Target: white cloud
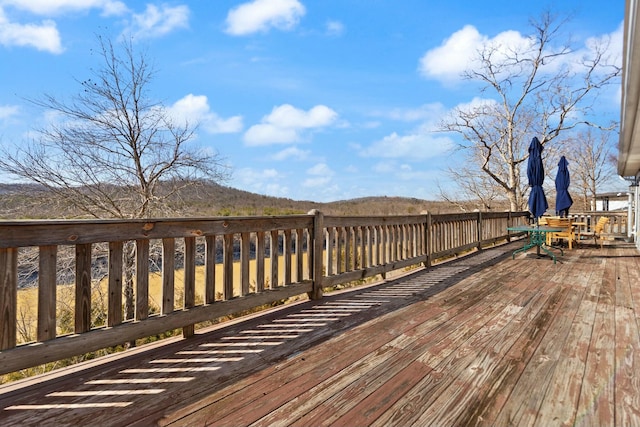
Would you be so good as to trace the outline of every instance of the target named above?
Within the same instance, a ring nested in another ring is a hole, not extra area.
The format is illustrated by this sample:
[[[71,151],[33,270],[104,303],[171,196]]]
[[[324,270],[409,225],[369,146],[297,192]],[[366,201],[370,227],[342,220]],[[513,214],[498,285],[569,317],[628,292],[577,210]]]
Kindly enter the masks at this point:
[[[223,119],[211,110],[206,96],[189,94],[176,102],[168,108],[169,112],[176,121],[194,124],[198,123],[202,129],[209,133],[215,134],[222,133],[236,133],[242,131],[243,125],[241,116],[234,116],[227,119]]]
[[[251,2],[244,3],[229,11],[226,21],[227,25],[226,32],[232,35],[246,35],[258,32],[265,32],[272,28],[283,30],[289,30],[296,26],[301,18],[306,12],[304,6],[297,0],[255,0]]]
[[[445,83],[451,83],[459,80],[463,73],[475,67],[479,52],[486,47],[490,47],[493,64],[501,63],[515,52],[519,53],[521,58],[537,54],[535,47],[535,40],[516,31],[511,30],[502,32],[491,38],[482,34],[472,25],[467,25],[443,41],[441,45],[426,52],[419,60],[418,72],[424,77],[438,80]],[[585,58],[593,58],[597,50],[607,46],[606,53],[603,57],[603,64],[621,66],[621,59],[623,32],[623,23],[612,33],[586,39],[582,48],[546,61],[540,71],[547,73],[553,73],[564,67],[574,68],[577,72]],[[548,51],[543,54],[551,57],[559,47],[547,46]],[[608,68],[604,72],[611,72]]]
[[[305,130],[323,128],[331,125],[337,120],[338,114],[333,110],[323,105],[319,105],[312,108],[308,111],[298,109],[288,104],[274,107],[271,113],[263,118],[260,124],[255,125],[248,129],[244,136],[245,143],[250,146],[267,145],[277,143],[294,143],[300,141]]]
[[[617,29],[611,33],[595,37],[591,37],[586,40],[584,48],[576,52],[577,62],[584,57],[594,57],[597,53],[599,51],[606,49],[606,53],[603,54],[602,63],[607,66],[614,65],[618,67],[622,67],[623,37],[624,24],[622,21]],[[609,73],[610,69],[606,69],[605,72]]]
[[[1,5],[12,6],[18,9],[23,10],[40,15],[54,15],[71,11],[79,11],[93,9],[100,9],[103,15],[120,15],[124,13],[128,10],[124,2],[116,0],[2,0]]]
[[[75,12],[93,9],[100,9],[103,16],[121,15],[129,10],[123,2],[115,0],[0,0],[0,45],[24,47],[33,47],[39,50],[58,54],[63,52],[61,38],[57,28],[56,22],[51,19],[45,19],[38,23],[31,22],[27,23],[17,22],[6,15],[11,9],[15,9],[37,15],[49,17],[69,12]]]
[[[18,114],[19,110],[19,106],[4,105],[0,105],[0,120],[7,120]]]
[[[242,168],[234,173],[234,179],[238,184],[237,188],[243,188],[256,193],[279,197],[287,197],[290,193],[289,189],[286,185],[282,185],[281,181],[286,177],[275,169],[268,169],[258,170],[250,168]]]
[[[301,150],[296,147],[287,147],[286,149],[282,150],[271,157],[273,160],[282,161],[290,159],[299,160],[304,160],[308,158],[311,152],[307,150]]]
[[[160,37],[169,33],[176,29],[184,28],[188,28],[190,11],[187,5],[181,5],[173,7],[164,4],[159,7],[152,4],[147,4],[146,10],[142,13],[133,15],[131,25],[124,33],[131,34],[135,37],[140,38],[149,38]]]
[[[475,97],[470,101],[465,103],[461,103],[457,105],[454,109],[454,111],[460,111],[468,113],[472,113],[480,109],[484,109],[488,108],[493,109],[499,106],[498,105],[497,101],[492,99],[486,98]]]
[[[412,160],[421,160],[436,157],[447,152],[453,147],[453,143],[449,137],[434,137],[431,132],[424,132],[419,130],[405,135],[399,135],[394,132],[380,140],[375,142],[366,148],[360,151],[360,155],[366,157],[393,158]]]
[[[443,105],[440,103],[433,103],[431,104],[425,104],[416,108],[395,108],[388,111],[378,111],[371,114],[375,117],[385,117],[394,120],[408,122],[433,120],[436,117],[442,116],[444,109]]]
[[[487,41],[486,37],[481,35],[473,25],[467,25],[460,30],[454,33],[439,46],[426,52],[419,61],[419,71],[424,77],[442,80],[454,80],[458,78],[461,72],[468,68],[471,59],[481,45]]]
[[[329,177],[316,176],[314,177],[305,179],[302,183],[302,187],[308,188],[312,188],[325,187],[331,182],[331,178]]]
[[[334,36],[335,37],[343,35],[345,31],[345,27],[342,23],[338,21],[331,20],[326,22],[326,34],[330,36]]]
[[[326,163],[318,163],[312,167],[307,170],[307,173],[311,175],[318,176],[333,176],[334,173],[329,167]]]
[[[10,22],[5,15],[4,11],[0,7],[0,44],[6,46],[16,46],[23,47],[30,46],[42,51],[46,51],[57,54],[61,53],[63,50],[61,43],[60,36],[54,21],[50,20],[44,20],[38,24],[22,24]]]
[[[307,170],[307,174],[311,176],[302,182],[302,186],[306,188],[312,188],[325,187],[331,182],[334,172],[326,163],[318,163]]]
[[[397,167],[396,163],[392,161],[382,161],[384,162],[379,162],[373,165],[372,168],[373,171],[379,174],[384,174],[391,173],[395,171]]]
[[[419,73],[427,78],[431,78],[445,82],[452,82],[460,79],[461,74],[472,67],[473,63],[482,47],[490,45],[496,48],[495,59],[500,62],[500,52],[518,51],[523,52],[531,44],[530,40],[516,31],[505,31],[497,35],[492,39],[485,35],[480,34],[474,26],[466,25],[460,30],[454,33],[439,46],[426,52],[419,61]]]

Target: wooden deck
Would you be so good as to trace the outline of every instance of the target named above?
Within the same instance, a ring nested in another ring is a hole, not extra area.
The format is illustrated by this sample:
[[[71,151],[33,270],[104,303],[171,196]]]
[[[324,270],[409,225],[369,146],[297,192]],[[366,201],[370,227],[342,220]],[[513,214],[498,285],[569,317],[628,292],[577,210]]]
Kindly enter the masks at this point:
[[[197,335],[191,339],[140,348],[124,354],[17,383],[0,386],[0,426],[27,425],[134,425],[317,426],[326,425],[469,426],[640,425],[640,254],[629,244],[613,241],[602,250],[592,245],[564,253],[557,264],[529,253],[511,259],[511,252],[523,244],[516,242],[364,289],[336,294],[316,303],[306,302]]]

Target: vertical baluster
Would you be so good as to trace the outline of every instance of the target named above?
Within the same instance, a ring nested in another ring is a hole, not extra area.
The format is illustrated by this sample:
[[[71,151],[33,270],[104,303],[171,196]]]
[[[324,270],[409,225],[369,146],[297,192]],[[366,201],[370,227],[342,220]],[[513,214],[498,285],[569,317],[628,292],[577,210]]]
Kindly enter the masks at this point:
[[[374,227],[370,226],[368,226],[367,228],[366,226],[367,240],[367,260],[366,267],[371,267],[374,265],[373,256],[373,247],[374,231]]]
[[[265,234],[262,230],[256,233],[256,241],[257,239],[256,248],[256,292],[262,292],[265,288],[264,284],[265,276],[264,262],[265,254]]]
[[[149,288],[149,239],[140,239],[136,241],[136,296],[136,314],[135,316],[136,320],[143,320],[148,318],[149,311],[148,306],[149,296],[148,292]]]
[[[215,302],[215,285],[216,255],[216,237],[212,235],[207,235],[205,238],[205,304],[211,304]]]
[[[248,295],[250,291],[249,287],[250,281],[249,269],[250,251],[250,232],[243,232],[240,234],[241,242],[240,264],[241,284],[241,295],[243,296]]]
[[[352,227],[345,227],[345,272],[351,271],[354,259],[353,248],[355,247],[352,243]]]
[[[295,282],[301,282],[303,279],[303,229],[296,229],[295,232],[296,239],[295,240],[296,269]]]
[[[366,258],[367,251],[366,250],[366,227],[358,227],[359,231],[360,239],[360,262],[359,267],[364,269],[367,265]]]
[[[275,289],[278,286],[279,252],[278,230],[272,230],[270,234],[270,240],[271,244],[270,247],[271,269],[271,283],[270,285],[271,289]]]
[[[284,285],[286,286],[291,283],[292,273],[292,236],[291,229],[285,229],[283,233],[283,249],[284,271]]]
[[[223,259],[224,257],[223,266],[224,275],[223,294],[223,299],[226,300],[233,298],[233,252],[234,234],[225,234],[223,240],[224,240]]]
[[[75,333],[81,333],[89,331],[91,327],[91,244],[78,244],[76,247],[76,268],[75,297]]]
[[[175,307],[174,297],[175,293],[175,238],[164,238],[162,241],[163,248],[162,249],[162,301],[161,314],[168,314],[174,311]]]
[[[195,306],[195,270],[196,248],[196,237],[185,237],[184,272],[184,308],[187,309]],[[182,329],[183,337],[187,338],[195,335],[195,324],[184,325]]]
[[[108,305],[107,326],[112,327],[121,324],[123,320],[122,290],[123,266],[123,241],[109,242],[109,261],[108,284]]]
[[[344,231],[342,227],[336,227],[336,238],[337,242],[336,255],[336,274],[339,274],[345,271],[344,269],[344,265],[343,261],[345,257],[344,240]]]
[[[328,227],[327,230],[326,240],[325,259],[326,270],[325,274],[328,276],[334,275],[335,267],[334,259],[335,249],[334,245],[335,241],[335,227]]]
[[[57,246],[41,246],[39,249],[38,291],[37,341],[45,341],[55,338],[56,334],[56,286],[57,264]]]

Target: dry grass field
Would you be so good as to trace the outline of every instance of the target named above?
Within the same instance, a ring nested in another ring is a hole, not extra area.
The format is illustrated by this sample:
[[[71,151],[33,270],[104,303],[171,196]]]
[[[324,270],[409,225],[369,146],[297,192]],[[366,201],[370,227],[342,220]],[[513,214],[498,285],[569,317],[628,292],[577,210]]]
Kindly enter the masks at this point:
[[[38,293],[37,285],[18,290],[18,325],[19,343],[27,343],[35,340],[37,321]],[[73,320],[72,316],[75,299],[75,290],[73,284],[60,284],[57,289],[58,334],[73,333]],[[94,327],[104,326],[104,315],[107,305],[107,286],[106,279],[94,284],[92,291],[92,299]],[[162,277],[160,272],[154,272],[149,274],[149,305],[151,313],[158,313],[162,299]],[[174,298],[176,310],[184,307],[184,270],[175,270],[175,280],[176,284]],[[205,275],[204,266],[196,266],[196,302],[202,302],[204,298],[204,287]],[[222,285],[224,278],[223,268],[222,264],[216,264],[216,299],[222,299]],[[240,296],[240,263],[235,261],[233,274],[234,280],[234,296]],[[250,282],[250,292],[254,292],[256,287],[255,279],[256,275],[256,261],[251,259],[249,268]],[[280,278],[284,277],[284,265],[283,256],[280,256],[278,264]],[[308,265],[306,257],[303,257],[303,272],[304,278],[308,273]],[[265,271],[270,271],[271,265],[270,258],[265,258]],[[296,275],[296,263],[292,262],[292,276]],[[264,285],[270,287],[270,282]]]

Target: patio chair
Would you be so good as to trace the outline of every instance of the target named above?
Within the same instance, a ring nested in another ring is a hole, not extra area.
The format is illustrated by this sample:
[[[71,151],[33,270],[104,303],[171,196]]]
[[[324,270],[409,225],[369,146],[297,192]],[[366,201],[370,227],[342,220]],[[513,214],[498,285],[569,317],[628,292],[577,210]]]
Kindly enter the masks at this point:
[[[589,238],[593,237],[595,246],[597,244],[598,239],[600,239],[600,246],[602,250],[603,246],[604,237],[603,239],[604,231],[605,227],[609,221],[609,217],[600,217],[596,224],[593,228],[593,230],[588,232],[582,232],[580,236],[585,236]]]
[[[577,241],[573,230],[572,221],[570,218],[566,218],[548,217],[547,220],[547,226],[555,228],[561,228],[564,230],[559,232],[547,233],[547,244],[550,245],[553,239],[562,240],[566,240],[570,251],[573,247],[573,242]]]

